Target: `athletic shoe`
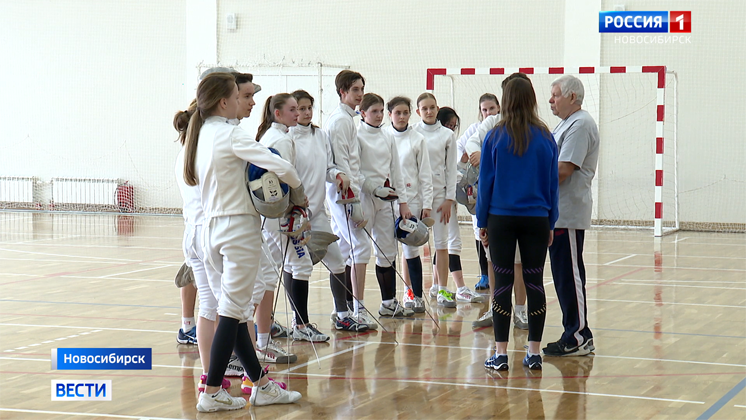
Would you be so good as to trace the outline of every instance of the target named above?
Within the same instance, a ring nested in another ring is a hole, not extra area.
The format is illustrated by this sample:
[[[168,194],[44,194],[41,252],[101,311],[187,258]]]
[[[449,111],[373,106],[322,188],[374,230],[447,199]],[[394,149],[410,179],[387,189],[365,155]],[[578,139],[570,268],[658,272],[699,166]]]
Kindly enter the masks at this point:
[[[198,403],[196,407],[199,412],[211,412],[243,409],[246,405],[246,400],[242,397],[232,397],[226,390],[221,388],[217,393],[213,394],[201,393],[198,399]]]
[[[297,360],[297,355],[286,352],[275,340],[270,339],[268,345],[260,347],[256,351],[257,357],[260,363],[278,363],[282,364],[295,363]]]
[[[465,286],[461,288],[458,288],[456,293],[455,298],[457,302],[470,303],[482,303],[486,299],[482,296],[471,291],[468,287]]]
[[[534,355],[530,356],[527,354],[523,360],[523,365],[527,367],[532,370],[541,370],[542,368],[542,359],[540,355]]]
[[[249,402],[253,406],[263,406],[275,404],[284,404],[293,403],[299,400],[302,396],[299,392],[282,389],[278,384],[273,381],[269,381],[269,383],[263,387],[257,386],[253,387]]]
[[[499,355],[494,354],[484,362],[485,369],[486,368],[492,369],[500,371],[505,371],[509,369],[508,362],[508,355]]]
[[[330,337],[322,333],[312,324],[307,325],[302,327],[297,326],[292,329],[291,335],[293,340],[297,340],[315,342],[324,342],[329,341]]]
[[[360,308],[357,318],[360,323],[367,325],[369,330],[378,330],[378,324],[369,312],[364,308]]]
[[[415,297],[413,292],[412,289],[408,288],[405,293],[403,297],[403,304],[405,308],[413,309],[414,305],[414,301]]]
[[[363,323],[358,322],[354,317],[348,316],[343,319],[336,319],[335,324],[335,328],[338,330],[350,331],[355,332],[363,332],[369,329],[367,325]]]
[[[330,316],[330,319],[332,323],[336,323],[339,320],[336,309],[333,309]]]
[[[204,392],[206,385],[206,383],[207,375],[202,375],[200,376],[200,380],[198,386],[198,390],[200,393]],[[223,378],[221,386],[224,390],[230,388],[231,384],[229,380],[227,378]]]
[[[438,295],[439,290],[439,286],[436,284],[434,284],[429,290],[429,294],[431,298],[436,298]]]
[[[542,349],[546,356],[558,356],[562,357],[575,356],[584,356],[589,354],[595,350],[595,346],[593,344],[593,339],[590,339],[582,345],[578,346],[572,346],[562,342],[559,339],[557,342],[549,343],[546,347]]]
[[[232,355],[231,356],[224,375],[233,377],[237,375],[239,377],[245,375],[244,369],[237,357],[238,356]]]
[[[241,389],[243,394],[252,395],[252,389],[254,385],[248,376],[244,376],[242,379]],[[287,384],[283,382],[276,381],[268,376],[268,380],[276,383],[283,390],[287,389]],[[268,365],[264,370],[265,373],[268,372]]]
[[[289,329],[283,326],[277,322],[273,320],[272,325],[271,323],[270,336],[272,338],[287,338],[289,335]]]
[[[179,329],[177,336],[177,342],[181,344],[191,344],[196,345],[197,343],[196,330],[196,326],[187,332],[185,333],[183,329]]]
[[[386,306],[383,302],[381,305],[378,312],[380,316],[401,317],[410,317],[414,315],[414,311],[413,310],[400,305],[396,299],[390,304]]]
[[[473,320],[472,327],[475,328],[479,328],[492,326],[493,322],[492,310],[489,310],[483,314],[478,320],[474,321]]]
[[[424,313],[425,311],[425,307],[424,298],[415,296],[414,301],[413,311],[416,313]]]
[[[528,330],[529,328],[527,313],[523,311],[517,312],[514,308],[513,315],[513,323],[516,328],[524,330]]]
[[[453,294],[447,290],[439,290],[437,297],[437,302],[438,304],[448,308],[456,308],[456,303],[453,298]]]
[[[489,290],[489,277],[486,275],[481,275],[479,280],[476,284],[475,286],[475,290]]]

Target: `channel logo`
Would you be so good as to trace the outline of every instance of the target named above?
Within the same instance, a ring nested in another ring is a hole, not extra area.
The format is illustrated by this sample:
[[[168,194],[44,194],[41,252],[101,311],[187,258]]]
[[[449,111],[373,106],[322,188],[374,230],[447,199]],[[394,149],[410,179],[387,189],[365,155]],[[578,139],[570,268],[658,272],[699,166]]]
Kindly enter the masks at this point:
[[[599,33],[691,33],[691,11],[605,11],[599,13]]]
[[[51,401],[112,401],[112,380],[51,380]]]

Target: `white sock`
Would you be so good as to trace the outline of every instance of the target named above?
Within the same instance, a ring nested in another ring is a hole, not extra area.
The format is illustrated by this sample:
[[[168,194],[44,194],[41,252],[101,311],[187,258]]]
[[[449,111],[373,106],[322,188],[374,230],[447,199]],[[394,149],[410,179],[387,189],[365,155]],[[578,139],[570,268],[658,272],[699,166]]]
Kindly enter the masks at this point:
[[[385,306],[389,306],[393,304],[395,300],[396,299],[386,299],[388,300],[383,300],[382,302]]]
[[[445,286],[439,286],[441,285],[438,286],[439,290],[447,290],[447,287]]]
[[[364,301],[362,300],[355,300],[354,303],[354,309],[355,315],[359,315],[360,311],[360,309],[363,309],[364,307]]]
[[[182,317],[182,329],[185,333],[189,332],[192,328],[196,326],[196,322],[194,317],[186,318],[187,317]]]
[[[469,289],[465,286],[461,286],[463,287],[458,287],[458,292],[463,292]]]
[[[270,333],[257,333],[257,339],[256,337],[257,345],[260,349],[262,349],[268,345]]]
[[[530,352],[527,352],[527,354],[529,357],[534,356],[541,355],[537,353],[538,354],[534,354]]]
[[[337,312],[337,317],[341,320],[349,316],[349,311],[343,311],[341,312]]]
[[[515,305],[514,308],[514,312],[517,313],[522,313],[526,312],[526,305]]]

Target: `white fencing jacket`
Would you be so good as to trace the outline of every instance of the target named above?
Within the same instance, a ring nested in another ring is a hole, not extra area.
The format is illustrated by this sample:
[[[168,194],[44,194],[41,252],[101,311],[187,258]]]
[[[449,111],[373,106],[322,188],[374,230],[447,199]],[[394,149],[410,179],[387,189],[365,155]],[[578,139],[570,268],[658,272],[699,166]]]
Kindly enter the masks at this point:
[[[361,165],[360,170],[363,182],[370,181],[376,186],[384,186],[384,182],[389,179],[391,188],[395,189],[399,197],[398,202],[402,204],[407,203],[407,197],[405,185],[400,169],[400,161],[395,141],[388,131],[378,127],[374,127],[361,120],[357,132],[358,141],[360,149]],[[364,191],[372,195],[374,191]]]
[[[432,176],[433,192],[434,197],[438,195],[442,190],[445,190],[445,199],[455,200],[455,194],[457,179],[457,164],[458,160],[456,142],[454,131],[442,126],[440,122],[430,125],[420,122],[413,128],[425,137],[429,156]]]
[[[500,120],[500,114],[496,114],[487,117],[480,123],[476,130],[466,141],[464,150],[469,155],[477,151],[481,152],[484,140],[487,135],[497,124]]]
[[[279,152],[282,158],[294,165],[296,158],[296,152],[294,144],[290,135],[288,127],[283,124],[273,122],[269,128],[260,139],[260,143],[269,148],[273,148]]]
[[[258,216],[250,198],[246,183],[247,162],[276,173],[279,179],[295,189],[302,184],[292,164],[269,151],[265,146],[257,142],[243,129],[230,123],[225,117],[213,116],[207,118],[200,131],[196,157],[196,167],[203,211],[206,219],[221,216],[248,214]]]
[[[309,201],[309,209],[312,215],[325,214],[324,204],[325,198],[325,182],[334,185],[337,174],[341,173],[334,162],[330,144],[326,133],[319,128],[314,128],[310,126],[299,125],[290,128],[289,133],[293,140],[296,150],[295,165]]]
[[[400,167],[406,191],[408,204],[419,203],[422,209],[432,209],[433,193],[432,176],[428,151],[424,136],[408,125],[405,131],[400,132],[390,125],[384,128],[394,139],[399,157]]]
[[[185,148],[182,147],[176,158],[175,169],[176,180],[183,202],[183,216],[186,225],[195,226],[204,224],[204,213],[202,207],[200,191],[197,186],[191,186],[187,184],[184,178],[184,154]]]
[[[346,174],[350,180],[350,186],[356,196],[359,196],[361,189],[360,162],[359,147],[356,130],[353,118],[356,114],[355,110],[351,108],[346,104],[340,103],[331,114],[325,125],[324,130],[328,136],[332,150],[335,163],[338,169]],[[329,190],[330,197],[336,196],[336,186],[333,190]]]

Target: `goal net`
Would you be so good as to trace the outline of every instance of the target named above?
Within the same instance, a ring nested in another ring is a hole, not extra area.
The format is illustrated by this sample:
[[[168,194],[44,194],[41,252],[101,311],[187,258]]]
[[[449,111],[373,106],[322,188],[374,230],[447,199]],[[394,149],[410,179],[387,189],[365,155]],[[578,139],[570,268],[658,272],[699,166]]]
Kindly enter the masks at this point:
[[[536,91],[539,114],[551,130],[560,120],[552,114],[549,103],[551,82],[564,74],[572,74],[582,81],[586,91],[582,107],[589,112],[598,124],[600,139],[599,161],[593,184],[593,204],[592,223],[597,227],[653,228],[657,236],[675,231],[679,228],[677,189],[677,161],[676,138],[675,75],[661,66],[645,67],[525,68],[447,69],[428,69],[428,87],[437,97],[440,106],[452,106],[462,118],[461,133],[479,119],[478,100],[483,93],[494,93],[500,99],[502,95],[501,81],[513,72],[521,71],[528,74]]]

